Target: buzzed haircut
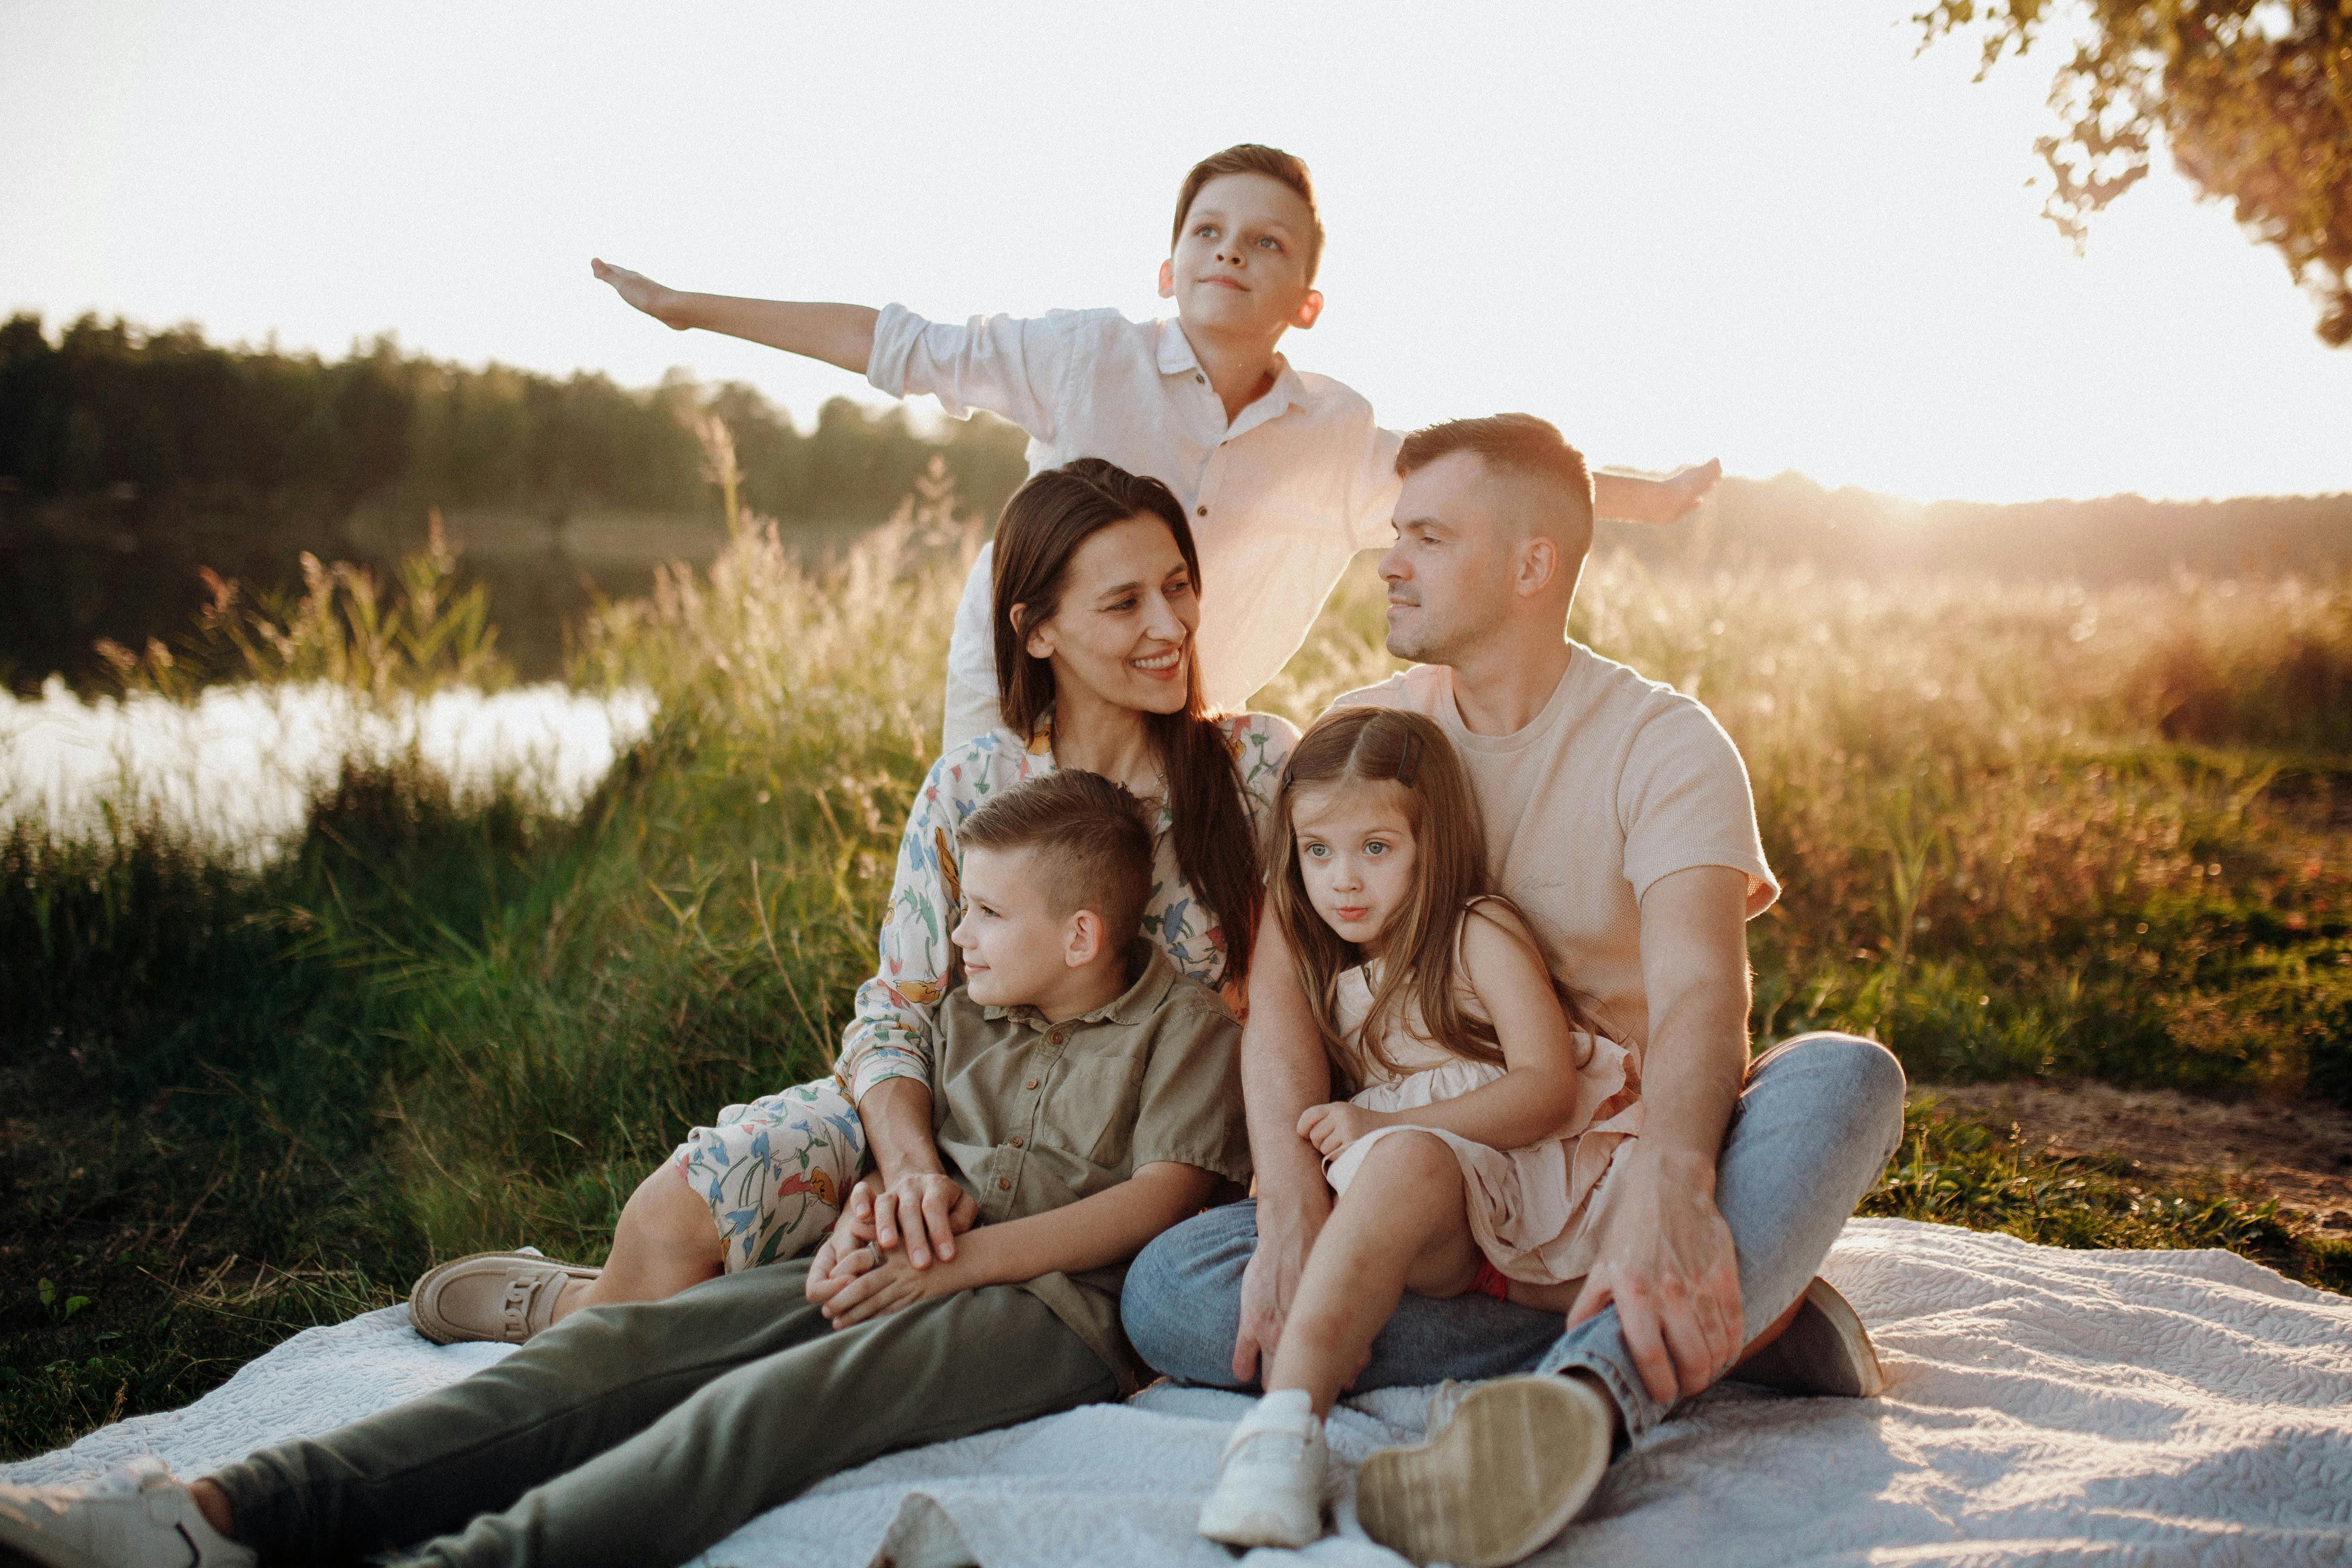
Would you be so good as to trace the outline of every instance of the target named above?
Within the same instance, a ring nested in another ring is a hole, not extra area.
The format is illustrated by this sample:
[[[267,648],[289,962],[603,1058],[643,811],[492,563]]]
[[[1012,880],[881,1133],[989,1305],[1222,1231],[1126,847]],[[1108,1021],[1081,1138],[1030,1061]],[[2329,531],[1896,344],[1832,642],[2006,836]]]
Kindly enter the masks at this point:
[[[1306,237],[1306,281],[1311,286],[1318,268],[1325,237],[1307,166],[1300,158],[1273,147],[1245,142],[1230,147],[1194,164],[1181,187],[1171,234],[1171,252],[1181,240],[1193,203],[1203,186],[1213,179],[1230,174],[1255,174],[1272,178],[1296,193],[1307,206],[1310,228]]]
[[[1100,917],[1112,941],[1120,944],[1139,933],[1152,882],[1153,841],[1150,820],[1140,801],[1123,786],[1096,773],[1067,769],[1012,787],[976,810],[956,830],[960,847],[999,850],[1031,849],[1037,853],[1041,879],[1047,890],[1059,896],[1064,914],[1089,908]]]
[[[1440,423],[1415,431],[1403,440],[1394,467],[1402,478],[1456,451],[1473,453],[1488,468],[1530,484],[1549,515],[1528,520],[1556,539],[1570,562],[1580,562],[1591,548],[1594,518],[1592,481],[1583,455],[1568,443],[1555,426],[1530,414],[1512,413]]]

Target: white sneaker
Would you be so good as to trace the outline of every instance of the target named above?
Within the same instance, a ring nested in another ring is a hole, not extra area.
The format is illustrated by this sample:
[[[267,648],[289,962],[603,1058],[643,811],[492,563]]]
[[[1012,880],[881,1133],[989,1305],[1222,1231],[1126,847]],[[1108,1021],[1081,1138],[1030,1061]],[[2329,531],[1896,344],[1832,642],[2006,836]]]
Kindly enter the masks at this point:
[[[200,1513],[186,1486],[173,1479],[163,1462],[151,1457],[138,1459],[83,1486],[58,1488],[26,1488],[0,1484],[0,1544],[43,1568],[257,1568],[257,1552],[216,1532]]]
[[[1576,1378],[1540,1374],[1506,1378],[1470,1386],[1454,1402],[1451,1415],[1419,1446],[1379,1450],[1367,1458],[1357,1476],[1357,1517],[1370,1537],[1420,1563],[1446,1563],[1464,1568],[1496,1568],[1519,1562],[1558,1535],[1584,1507],[1605,1472],[1612,1449],[1614,1413],[1605,1396]]]
[[[1324,1487],[1328,1452],[1322,1420],[1313,1414],[1310,1396],[1301,1389],[1269,1394],[1239,1423],[1224,1450],[1216,1484],[1199,1514],[1198,1530],[1204,1537],[1234,1546],[1306,1547],[1322,1537]]]

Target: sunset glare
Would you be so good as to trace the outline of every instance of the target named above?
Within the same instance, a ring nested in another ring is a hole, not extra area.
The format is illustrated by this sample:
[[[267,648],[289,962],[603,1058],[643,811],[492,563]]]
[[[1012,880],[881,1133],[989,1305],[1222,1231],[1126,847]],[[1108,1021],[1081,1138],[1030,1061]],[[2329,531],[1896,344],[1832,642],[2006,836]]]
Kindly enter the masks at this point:
[[[933,317],[1107,305],[1150,316],[1176,185],[1193,158],[1241,139],[1276,142],[1310,161],[1329,226],[1323,322],[1285,342],[1293,363],[1356,385],[1392,426],[1520,407],[1552,417],[1598,461],[1656,468],[1719,455],[1733,474],[1803,473],[1927,500],[2352,490],[2352,353],[2323,348],[2279,258],[2192,198],[2167,164],[2095,223],[2083,259],[2040,216],[2034,153],[2054,46],[1973,84],[1974,48],[1956,41],[1915,58],[1916,0],[1780,7],[1700,5],[1270,5],[1202,11],[1088,5],[314,7],[25,3],[0,14],[0,308],[42,311],[53,329],[85,310],[334,353],[383,331],[430,354],[654,383],[669,370],[753,383],[803,421],[829,395],[875,396],[857,377],[708,334],[675,336],[619,304],[587,271],[598,254],[684,288],[910,306]]]

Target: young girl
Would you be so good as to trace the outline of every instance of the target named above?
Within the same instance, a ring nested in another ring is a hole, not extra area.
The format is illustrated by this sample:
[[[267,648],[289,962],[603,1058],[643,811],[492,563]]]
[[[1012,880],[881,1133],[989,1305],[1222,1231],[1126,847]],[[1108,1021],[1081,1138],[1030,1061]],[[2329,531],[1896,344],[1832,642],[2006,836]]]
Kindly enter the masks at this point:
[[[1271,895],[1336,1074],[1353,1097],[1307,1110],[1297,1131],[1321,1152],[1337,1201],[1303,1271],[1259,1405],[1236,1428],[1198,1528],[1227,1544],[1302,1546],[1320,1536],[1326,1454],[1321,1418],[1360,1367],[1403,1292],[1443,1298],[1475,1289],[1553,1307],[1565,1300],[1555,1288],[1590,1270],[1590,1201],[1616,1145],[1639,1129],[1636,1065],[1623,1047],[1597,1034],[1556,986],[1517,910],[1487,890],[1475,803],[1461,763],[1434,723],[1406,710],[1352,707],[1318,720],[1295,748],[1275,805],[1293,840],[1286,868]]]

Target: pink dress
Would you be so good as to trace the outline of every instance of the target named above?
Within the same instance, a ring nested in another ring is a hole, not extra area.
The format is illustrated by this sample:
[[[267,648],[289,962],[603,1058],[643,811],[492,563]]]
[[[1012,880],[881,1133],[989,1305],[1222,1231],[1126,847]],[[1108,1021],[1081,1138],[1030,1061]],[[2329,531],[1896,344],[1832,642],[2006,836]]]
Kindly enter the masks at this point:
[[[1590,1271],[1594,1255],[1593,1224],[1600,1191],[1617,1146],[1642,1130],[1638,1059],[1622,1043],[1580,1032],[1572,1037],[1580,1085],[1576,1112],[1555,1135],[1522,1148],[1503,1151],[1437,1128],[1418,1129],[1444,1141],[1460,1163],[1465,1184],[1467,1217],[1475,1238],[1493,1268],[1507,1278],[1532,1284],[1553,1284],[1579,1279]],[[1362,1088],[1350,1103],[1384,1113],[1426,1106],[1466,1094],[1504,1076],[1503,1067],[1454,1056],[1424,1037],[1418,1008],[1408,1004],[1402,1028],[1393,1020],[1381,1046],[1403,1071],[1392,1074],[1362,1049],[1360,1036],[1373,994],[1374,965],[1343,971],[1338,981],[1337,1018],[1354,1054]],[[1347,1147],[1327,1167],[1333,1191],[1344,1192],[1370,1148],[1384,1136],[1409,1129],[1399,1124],[1377,1129]]]

